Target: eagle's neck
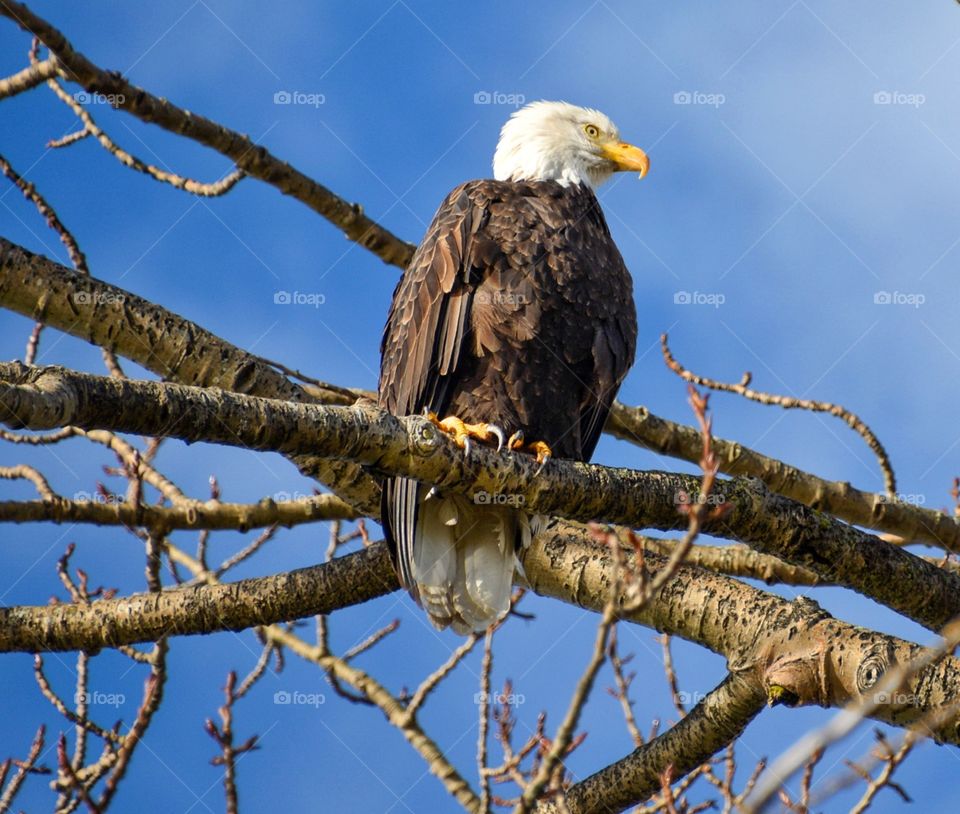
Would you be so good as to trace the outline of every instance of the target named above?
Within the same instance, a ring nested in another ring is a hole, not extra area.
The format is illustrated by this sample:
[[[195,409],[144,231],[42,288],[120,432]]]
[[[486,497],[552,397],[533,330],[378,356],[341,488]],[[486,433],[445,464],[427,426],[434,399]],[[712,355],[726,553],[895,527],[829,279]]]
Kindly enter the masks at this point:
[[[521,181],[554,181],[565,186],[580,185],[595,189],[610,177],[611,170],[593,160],[591,156],[583,154],[577,145],[560,145],[548,132],[521,139],[502,137],[497,147],[493,161],[494,177],[498,180]]]

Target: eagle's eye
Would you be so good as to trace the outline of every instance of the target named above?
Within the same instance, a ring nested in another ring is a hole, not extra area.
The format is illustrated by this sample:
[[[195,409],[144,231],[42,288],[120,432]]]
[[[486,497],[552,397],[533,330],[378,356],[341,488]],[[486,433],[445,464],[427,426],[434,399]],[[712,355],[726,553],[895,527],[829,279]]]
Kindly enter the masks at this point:
[[[600,134],[600,130],[596,125],[592,124],[586,124],[583,129],[587,136],[593,139],[598,138]]]

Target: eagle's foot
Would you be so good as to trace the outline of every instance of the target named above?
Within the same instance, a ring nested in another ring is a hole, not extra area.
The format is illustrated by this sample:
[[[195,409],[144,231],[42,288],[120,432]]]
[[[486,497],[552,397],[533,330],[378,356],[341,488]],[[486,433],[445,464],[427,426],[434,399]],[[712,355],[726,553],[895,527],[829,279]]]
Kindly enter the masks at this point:
[[[455,416],[449,416],[441,420],[438,415],[432,412],[426,412],[427,419],[445,433],[449,435],[460,448],[464,449],[465,454],[469,455],[472,439],[485,444],[492,444],[496,440],[496,448],[499,452],[505,446],[505,436],[503,430],[496,425],[484,423],[470,424]]]
[[[539,472],[543,467],[552,457],[552,451],[549,445],[543,441],[537,441],[526,443],[523,432],[518,430],[510,438],[507,443],[508,449],[521,451],[535,455],[537,462],[540,466]]]

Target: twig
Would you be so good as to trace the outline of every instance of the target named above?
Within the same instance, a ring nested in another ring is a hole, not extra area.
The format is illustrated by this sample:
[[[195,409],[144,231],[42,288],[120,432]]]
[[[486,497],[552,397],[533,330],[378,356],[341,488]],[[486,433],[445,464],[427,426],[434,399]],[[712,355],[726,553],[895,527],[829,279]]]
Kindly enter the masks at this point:
[[[11,0],[0,0],[0,13],[12,20],[24,30],[39,38],[58,59],[61,75],[81,85],[90,93],[98,93],[115,100],[117,107],[145,121],[190,138],[231,158],[238,168],[306,204],[339,228],[351,239],[389,263],[405,268],[415,249],[366,216],[359,205],[349,203],[242,135],[198,114],[191,113],[128,82],[119,73],[104,71],[73,48],[61,32],[22,3]]]
[[[628,661],[632,659],[632,655],[624,658],[619,654],[617,633],[618,627],[614,625],[611,632],[608,648],[608,656],[614,676],[616,689],[611,688],[607,691],[619,701],[624,716],[626,727],[636,747],[643,745],[644,739],[637,724],[632,702],[629,697],[629,690],[636,673],[627,674],[624,669]]]
[[[43,83],[58,73],[58,64],[55,57],[51,57],[40,62],[35,63],[8,77],[0,79],[0,100],[31,89]]]
[[[224,691],[226,700],[219,710],[222,725],[218,728],[212,718],[205,721],[205,729],[220,747],[222,753],[211,760],[212,765],[222,765],[224,769],[224,784],[227,814],[238,814],[238,798],[236,784],[236,766],[238,757],[256,749],[258,736],[254,735],[239,745],[234,745],[233,720],[233,708],[238,696],[233,693],[237,678],[235,672],[231,671],[228,675]]]
[[[37,765],[37,761],[43,749],[45,738],[45,725],[40,725],[37,730],[25,761],[18,761],[4,761],[0,781],[0,787],[2,791],[0,795],[0,814],[5,814],[10,808],[28,775],[33,774],[50,774],[50,769]],[[4,789],[2,784],[8,773],[11,762],[17,766],[17,772]]]
[[[740,382],[735,384],[725,383],[695,374],[682,366],[673,358],[667,343],[667,333],[661,335],[662,352],[667,366],[686,381],[718,391],[735,393],[745,398],[767,405],[776,405],[786,409],[800,409],[818,412],[825,412],[841,419],[861,436],[876,456],[883,475],[887,495],[892,498],[896,496],[896,479],[890,460],[882,444],[866,423],[855,414],[843,407],[832,403],[792,397],[762,392],[750,388],[751,374],[745,372]]]
[[[491,677],[493,662],[493,644],[494,628],[490,627],[486,632],[484,639],[484,646],[480,677],[480,695],[478,707],[479,724],[478,729],[477,758],[478,774],[480,785],[480,795],[479,814],[489,814],[491,802],[490,777],[487,764],[488,746],[488,735],[490,712],[490,697]]]
[[[20,479],[29,481],[33,484],[44,501],[55,501],[57,498],[46,478],[35,468],[29,465],[23,464],[12,466],[0,466],[0,479],[4,479],[15,480]]]
[[[129,168],[147,175],[157,181],[201,197],[218,197],[227,193],[246,175],[242,170],[235,168],[215,182],[204,183],[172,172],[163,170],[140,159],[125,150],[114,142],[96,123],[84,106],[62,88],[56,78],[48,80],[47,84],[59,99],[70,108],[83,124],[83,131],[96,139],[106,151],[112,155],[122,164]],[[47,145],[61,147],[76,142],[80,137],[76,133],[69,135],[69,141],[61,139],[59,143]]]

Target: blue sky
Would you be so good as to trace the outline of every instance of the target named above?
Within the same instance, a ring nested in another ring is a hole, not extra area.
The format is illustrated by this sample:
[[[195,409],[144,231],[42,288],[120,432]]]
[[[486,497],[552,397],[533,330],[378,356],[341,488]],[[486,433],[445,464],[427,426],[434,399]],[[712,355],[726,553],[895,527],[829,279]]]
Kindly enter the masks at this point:
[[[640,326],[638,358],[620,397],[677,421],[691,421],[683,385],[660,361],[658,336],[668,330],[677,359],[703,374],[733,381],[749,369],[759,389],[843,403],[870,423],[893,457],[901,492],[929,507],[947,506],[960,440],[954,412],[960,393],[956,274],[960,240],[960,10],[948,0],[911,3],[748,2],[731,9],[712,3],[492,3],[458,6],[433,2],[287,3],[280,12],[261,4],[173,0],[159,5],[33,2],[90,59],[179,104],[247,133],[408,240],[417,241],[446,191],[466,179],[487,176],[499,128],[518,100],[561,99],[602,109],[652,158],[649,177],[619,176],[600,193],[609,223],[634,278]],[[90,140],[58,152],[43,145],[75,128],[72,114],[49,93],[42,90],[0,104],[0,151],[48,196],[86,251],[93,273],[196,321],[241,347],[342,385],[375,387],[379,338],[397,271],[352,244],[306,207],[249,178],[223,199],[198,200],[125,169]],[[455,811],[437,782],[378,713],[329,697],[321,708],[299,709],[271,703],[275,691],[329,692],[317,672],[291,658],[283,675],[271,677],[238,709],[238,732],[262,734],[263,749],[240,763],[240,788],[245,807],[380,811]],[[215,713],[226,671],[249,669],[257,655],[252,633],[173,642],[168,697],[132,770],[118,810],[219,811],[223,802],[202,719]],[[860,439],[836,419],[769,408],[717,394],[712,400],[716,432],[826,477],[881,489],[876,463]],[[495,684],[510,676],[523,696],[521,732],[543,707],[555,723],[589,651],[594,617],[557,603],[532,599],[536,622],[510,624],[496,654]],[[0,602],[40,603],[59,590],[53,565],[69,541],[78,543],[77,562],[98,581],[130,592],[140,587],[142,556],[129,537],[96,528],[24,526],[0,538]],[[444,659],[457,639],[432,634],[408,598],[397,595],[336,615],[333,640],[344,649],[396,616],[402,631],[361,663],[395,689],[412,684]],[[227,500],[309,491],[310,485],[281,457],[169,443],[158,462],[190,495],[205,496],[210,473],[219,476]],[[126,149],[151,162],[206,181],[230,170],[225,158],[95,103],[91,113]],[[441,690],[424,713],[426,726],[470,777],[476,734],[474,659]],[[12,656],[0,674],[4,726],[0,755],[23,754],[38,720],[61,727],[34,685],[28,656]],[[0,463],[33,461],[63,495],[90,492],[109,460],[72,441],[53,452],[0,448]],[[672,719],[653,631],[622,630],[638,674],[634,692],[639,720]],[[570,763],[580,777],[630,748],[614,701],[599,691],[587,709],[588,740]],[[819,709],[763,713],[743,737],[743,756],[773,755],[826,715]],[[15,190],[0,187],[0,234],[66,263],[65,251]],[[285,531],[237,575],[269,573],[318,561],[326,527]],[[865,599],[825,588],[811,594],[840,618],[925,642],[930,635]],[[925,778],[956,771],[956,752],[927,745],[900,776],[922,810],[944,810],[948,793]],[[709,690],[724,674],[721,659],[678,642],[680,685],[690,694]],[[97,349],[48,330],[38,360],[100,372]],[[94,671],[94,686],[129,699],[107,718],[132,715],[141,682],[137,670],[119,678],[114,656],[102,656]],[[595,460],[640,468],[691,468],[604,438]],[[0,69],[7,75],[24,66],[28,39],[6,21],[0,27]],[[7,358],[21,356],[30,322],[0,314],[0,342]],[[825,769],[869,750],[868,726],[827,754]],[[278,290],[313,295],[315,306],[274,304]],[[50,674],[68,688],[72,660],[50,656]],[[213,545],[224,557],[245,543],[241,535],[222,534]],[[35,781],[20,804],[39,811],[48,793]],[[135,795],[137,781],[160,784],[160,794]],[[27,487],[6,484],[7,495],[28,497]],[[877,810],[895,809],[887,791]]]

